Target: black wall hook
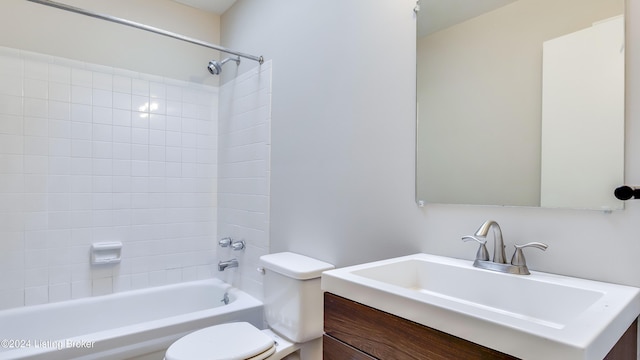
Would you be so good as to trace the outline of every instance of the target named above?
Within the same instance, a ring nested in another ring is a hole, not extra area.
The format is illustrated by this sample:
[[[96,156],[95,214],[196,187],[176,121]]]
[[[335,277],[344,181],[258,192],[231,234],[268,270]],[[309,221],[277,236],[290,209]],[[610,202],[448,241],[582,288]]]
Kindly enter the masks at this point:
[[[640,188],[638,187],[632,187],[624,185],[615,189],[614,194],[617,199],[622,200],[628,200],[632,198],[635,199],[640,199]]]

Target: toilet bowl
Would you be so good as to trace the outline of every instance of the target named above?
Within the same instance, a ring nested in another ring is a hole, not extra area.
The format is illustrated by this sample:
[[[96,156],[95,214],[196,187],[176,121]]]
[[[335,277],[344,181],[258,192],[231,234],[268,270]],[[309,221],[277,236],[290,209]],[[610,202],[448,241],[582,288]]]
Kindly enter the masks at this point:
[[[311,360],[321,358],[320,354],[307,353],[301,349],[310,348],[319,348],[310,345],[319,342],[323,332],[323,315],[322,292],[320,286],[320,276],[323,271],[333,269],[333,265],[295,253],[285,252],[262,256],[260,260],[264,273],[264,302],[265,316],[269,329],[261,330],[246,322],[229,323],[208,327],[189,334],[174,342],[166,351],[165,360],[273,360],[290,359]]]

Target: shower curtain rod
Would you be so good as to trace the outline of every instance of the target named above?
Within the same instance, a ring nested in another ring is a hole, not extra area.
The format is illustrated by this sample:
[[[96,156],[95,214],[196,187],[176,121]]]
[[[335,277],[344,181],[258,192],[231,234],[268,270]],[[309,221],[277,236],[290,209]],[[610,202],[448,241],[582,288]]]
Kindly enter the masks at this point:
[[[147,31],[187,42],[216,50],[256,61],[261,64],[265,61],[262,56],[256,56],[239,52],[225,48],[221,46],[196,39],[179,34],[154,27],[109,15],[102,14],[65,4],[48,0],[26,0],[28,1],[84,15],[128,26]]]

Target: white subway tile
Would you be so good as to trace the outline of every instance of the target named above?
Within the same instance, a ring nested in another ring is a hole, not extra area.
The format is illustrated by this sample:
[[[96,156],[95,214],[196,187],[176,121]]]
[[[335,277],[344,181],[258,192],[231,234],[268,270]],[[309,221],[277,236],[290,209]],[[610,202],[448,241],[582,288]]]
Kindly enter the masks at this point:
[[[42,304],[49,302],[48,293],[48,286],[37,286],[33,287],[25,287],[25,305],[28,306]]]
[[[39,212],[47,210],[47,198],[45,194],[38,194],[26,193],[21,196],[21,202],[22,210],[28,212]],[[14,207],[13,211],[17,211],[14,209],[20,209],[20,207],[7,202],[7,203]]]
[[[149,174],[149,168],[148,163],[149,162],[145,161],[132,160],[131,163],[131,175],[134,176],[148,176]]]
[[[132,95],[131,100],[131,110],[134,111],[141,113],[148,114],[150,105],[150,100],[148,96]]]
[[[132,151],[131,155],[132,160],[148,161],[149,159],[149,146],[147,145],[143,145],[133,144],[132,147]]]
[[[48,281],[49,273],[47,267],[44,266],[42,267],[33,268],[25,270],[25,274],[24,285],[26,287],[31,287],[44,286],[48,285]]]
[[[48,170],[48,157],[40,155],[24,155],[24,170],[25,174],[47,174]]]
[[[30,250],[26,250],[25,255],[25,269],[41,268],[42,267],[47,266],[47,249],[34,249]]]
[[[49,285],[49,302],[56,302],[63,301],[71,299],[71,283],[64,283],[66,284]]]
[[[109,240],[109,236],[101,236],[101,231],[111,231],[112,221],[113,215],[113,211],[108,209],[94,209],[92,213],[93,217],[92,221],[94,230],[94,239],[97,241],[104,241]]]
[[[71,84],[71,69],[67,66],[56,64],[49,64],[49,81],[58,83],[67,84]]]
[[[48,175],[71,175],[71,158],[66,156],[49,156],[49,162]]]
[[[104,278],[94,278],[92,281],[92,293],[91,291],[92,296],[106,295],[113,293],[113,277],[106,277]]]
[[[98,159],[94,158],[93,160],[92,158],[92,174],[95,175],[112,175],[113,171],[113,165],[114,161],[111,159]]]
[[[130,182],[124,185],[118,181],[118,177],[114,177],[114,191],[116,191],[113,195],[113,209],[131,209],[131,201],[130,186],[131,188]],[[118,192],[117,187],[121,187],[126,186],[128,190],[125,192]],[[129,216],[127,212],[125,215]],[[120,212],[115,213],[119,214]]]
[[[132,275],[121,275],[115,278],[114,277],[113,290],[115,293],[120,292],[126,291],[133,290],[132,277]]]
[[[0,113],[9,115],[13,115],[22,116],[23,114],[23,98],[21,97],[8,95],[0,94]]]
[[[31,79],[24,79],[24,95],[25,97],[41,99],[48,99],[48,82],[43,80]]]
[[[108,124],[98,124],[94,123],[92,127],[92,141],[104,141],[111,142],[113,139],[113,127]]]
[[[166,117],[165,115],[157,114],[150,114],[149,121],[149,127],[150,129],[161,130],[165,130],[166,128]]]
[[[49,137],[60,138],[67,138],[67,139],[71,138],[72,133],[71,130],[71,121],[49,118]]]
[[[72,85],[71,90],[71,102],[75,104],[92,105],[92,99],[93,93],[91,88],[83,86]]]
[[[113,125],[126,127],[130,127],[132,122],[131,120],[132,116],[132,115],[131,111],[118,109],[114,109],[113,112]]]
[[[69,103],[71,102],[71,86],[68,84],[58,83],[52,82],[48,82],[48,96],[49,100],[51,100]]]
[[[48,155],[49,148],[48,145],[48,138],[44,137],[25,136],[23,141],[24,141],[23,153],[26,155],[41,155],[45,156]],[[2,153],[9,153],[6,150]],[[0,139],[5,140],[1,137],[0,135]]]
[[[90,105],[82,104],[75,104],[75,103],[71,105],[71,120],[75,122],[81,122],[92,123],[92,109]]]
[[[131,165],[131,160],[126,159],[124,160],[114,159],[112,163],[112,174],[115,176],[130,176],[132,172],[131,169],[132,163]]]
[[[136,127],[132,128],[132,143],[135,144],[144,145],[148,145],[149,143],[149,130],[145,128],[134,128]]]
[[[128,111],[132,110],[132,101],[131,94],[117,92],[113,92],[113,107],[116,109],[128,110]]]
[[[106,90],[98,89],[94,88],[93,90],[92,97],[94,106],[105,107],[111,108],[113,105],[113,95],[110,90]]]
[[[25,172],[24,179],[24,187],[25,193],[46,193],[47,189],[47,179],[46,175],[38,174],[26,174]]]
[[[31,136],[48,136],[48,121],[46,118],[26,117],[24,119],[24,135]],[[0,115],[0,118],[5,118],[9,115]],[[16,117],[18,119],[20,118]]]
[[[114,130],[113,156],[114,159],[128,160],[132,159],[132,145],[126,142],[128,132],[121,131],[115,127]],[[118,140],[120,142],[114,142]],[[127,128],[123,128],[126,130]]]
[[[93,209],[96,210],[111,210],[113,207],[113,198],[111,193],[94,193],[92,202],[93,204]]]
[[[76,85],[88,87],[92,87],[93,84],[92,79],[92,72],[84,69],[72,68],[71,73],[71,84]]]
[[[76,299],[88,297],[92,295],[91,288],[91,280],[85,280],[83,281],[75,281],[71,283],[71,293],[72,299]]]
[[[92,84],[94,89],[99,89],[108,91],[112,91],[113,87],[113,82],[114,82],[112,74],[98,72],[94,72],[92,78],[93,82]]]
[[[147,271],[142,273],[135,273],[131,275],[131,281],[132,289],[140,289],[145,288],[149,286],[149,279]]]
[[[91,193],[93,188],[92,176],[84,175],[75,175],[77,176],[72,176],[71,181],[71,192],[75,194],[87,193]]]
[[[91,154],[94,159],[113,159],[113,143],[108,141],[92,141],[92,147]]]
[[[113,91],[122,93],[131,94],[132,92],[132,79],[128,77],[120,75],[114,75],[113,78]]]
[[[8,74],[6,75],[2,75],[0,79],[0,94],[16,96],[22,96],[23,92],[23,80],[22,76],[15,74]]]
[[[24,67],[24,72],[25,78],[29,79],[48,80],[49,67],[45,58],[34,53],[25,54]]]
[[[90,123],[73,121],[71,124],[71,138],[75,140],[81,140],[90,141],[92,138],[92,126]]]
[[[181,135],[181,141],[183,148],[193,148],[197,147],[197,135],[192,133],[187,133],[183,132]]]
[[[71,157],[71,139],[67,138],[50,138],[48,142],[48,152],[49,156],[64,156]]]
[[[131,129],[130,127],[122,126],[115,126],[112,128],[113,134],[113,139],[114,145],[118,143],[120,143],[123,145],[129,145],[129,147],[132,140],[132,134]],[[130,154],[129,157],[130,159]]]
[[[113,122],[113,114],[112,110],[109,104],[109,107],[100,107],[94,106],[93,109],[93,123],[96,124],[112,124]]]
[[[138,79],[132,79],[132,94],[139,95],[147,96],[148,98],[150,91],[150,84],[148,80]]]
[[[90,212],[86,211],[93,209],[93,197],[91,193],[75,193],[70,195],[71,201],[71,205],[72,211],[82,211],[90,215]],[[91,181],[89,178],[89,187],[91,187]]]
[[[74,210],[70,212],[71,218],[71,223],[72,229],[83,228],[90,228],[92,225],[92,216],[91,212],[83,210]],[[83,254],[85,257],[82,258],[82,260],[86,260],[86,251],[84,251]]]
[[[112,176],[93,176],[93,192],[98,194],[93,195],[98,195],[106,198],[105,194],[99,194],[102,193],[113,193],[113,181]]]
[[[153,99],[153,97],[150,101],[149,108],[149,112],[153,114],[166,114],[166,101],[163,99]]]
[[[48,227],[50,230],[63,229],[71,229],[72,215],[70,211],[48,211]]]
[[[167,87],[165,84],[157,82],[150,82],[149,88],[150,90],[150,97],[153,98],[159,98],[163,99],[167,98]]]
[[[46,99],[24,98],[23,102],[24,104],[24,116],[33,117],[41,117],[46,118],[48,115],[48,103]]]
[[[91,175],[93,172],[93,162],[91,158],[82,158],[72,157],[71,162],[71,175]]]
[[[65,284],[70,285],[71,279],[71,269],[69,265],[61,264],[63,265],[53,266],[49,267],[49,284],[54,285]],[[52,249],[49,254],[51,258],[54,258],[61,255],[57,249]],[[69,297],[70,295],[70,287],[69,289]]]

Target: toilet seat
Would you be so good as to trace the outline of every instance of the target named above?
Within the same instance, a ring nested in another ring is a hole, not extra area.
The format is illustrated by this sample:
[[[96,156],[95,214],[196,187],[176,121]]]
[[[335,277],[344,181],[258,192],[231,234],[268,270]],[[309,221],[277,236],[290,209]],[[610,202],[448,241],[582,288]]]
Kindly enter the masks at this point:
[[[185,336],[173,343],[166,352],[164,360],[263,360],[274,353],[276,349],[274,339],[262,332],[247,322],[238,322],[213,326],[196,331]]]

